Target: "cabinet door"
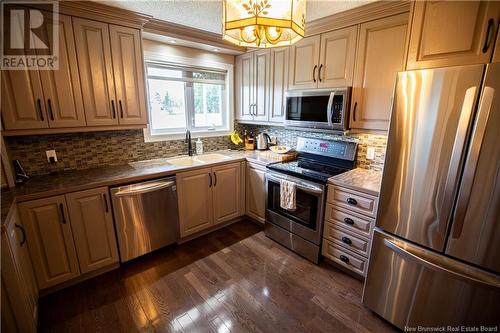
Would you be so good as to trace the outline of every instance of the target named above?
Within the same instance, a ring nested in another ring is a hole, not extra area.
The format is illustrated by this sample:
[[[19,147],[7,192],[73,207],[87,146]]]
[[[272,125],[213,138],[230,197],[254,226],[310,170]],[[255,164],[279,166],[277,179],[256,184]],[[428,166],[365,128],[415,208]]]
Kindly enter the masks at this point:
[[[23,327],[27,330],[36,331],[38,299],[38,290],[35,279],[25,237],[25,232],[16,209],[5,222],[5,231],[2,235],[2,279],[8,284],[9,298],[14,311],[15,320],[20,329]]]
[[[254,62],[253,53],[248,53],[236,57],[236,81],[235,79],[236,87],[236,118],[240,120],[252,120],[253,116],[252,114],[254,109],[253,102],[254,80]]]
[[[1,70],[1,112],[4,128],[5,130],[18,129],[29,129],[48,128],[47,114],[45,107],[39,72],[32,70],[19,70],[5,71]]]
[[[207,228],[213,225],[212,188],[214,180],[212,177],[212,171],[210,167],[198,170],[180,173],[176,175],[179,209],[179,215],[180,231],[181,237],[184,237]]]
[[[288,73],[289,51],[289,47],[282,48],[271,49],[271,73],[272,71],[271,80],[271,106],[268,113],[270,122],[283,122],[285,113],[285,94],[288,87]]]
[[[117,106],[115,95],[113,72],[108,24],[72,17],[73,25],[83,97],[87,125],[91,126],[110,125],[118,124],[117,111]]]
[[[318,65],[320,49],[320,35],[308,37],[301,40],[295,44],[290,49],[289,86],[290,89],[299,89],[316,88],[318,79]]]
[[[270,108],[271,79],[271,51],[268,49],[264,50],[256,51],[254,56],[255,62],[255,67],[254,71],[255,75],[254,102],[255,106],[253,110],[254,115],[253,119],[257,121],[268,121],[268,112]]]
[[[80,82],[71,17],[64,15],[59,15],[58,21],[54,22],[52,13],[44,13],[44,25],[43,34],[49,34],[55,27],[58,31],[59,35],[59,70],[44,70],[40,71],[43,93],[45,98],[44,102],[48,113],[49,127],[53,128],[68,127],[80,127],[86,125]]]
[[[500,62],[500,29],[497,34],[495,45],[494,55],[493,56],[492,62],[495,63],[496,63]]]
[[[66,197],[71,224],[81,272],[86,273],[109,265],[118,262],[118,253],[108,192],[107,186],[94,189],[67,194]]]
[[[213,194],[214,224],[218,224],[235,218],[241,215],[241,184],[240,180],[241,174],[241,168],[240,163],[232,163],[230,164],[213,167],[212,172],[214,182],[213,187]]]
[[[28,248],[29,248],[39,288],[44,289],[58,284],[76,277],[80,275],[76,253],[73,241],[73,236],[69,220],[64,196],[58,196],[21,203],[19,206],[22,220],[26,231]]]
[[[351,128],[355,129],[387,131],[389,122],[394,88],[397,72],[404,70],[404,60],[408,20],[408,14],[401,14],[365,23],[360,25],[360,30],[356,60],[356,66],[353,84],[353,98],[351,102]]]
[[[246,214],[252,218],[262,223],[266,222],[265,221],[265,209],[266,191],[265,172],[265,168],[248,164],[246,170]]]
[[[321,48],[318,75],[318,86],[321,88],[344,87],[352,86],[354,67],[357,35],[358,26],[353,26],[342,29],[329,32],[321,35]]]
[[[141,38],[139,30],[115,25],[109,25],[113,65],[114,78],[119,119],[120,124],[130,125],[134,124],[145,125],[147,121],[145,94],[145,88],[143,67],[143,59],[141,45]]]
[[[428,68],[474,64],[488,63],[491,57],[494,41],[494,34],[497,30],[500,4],[495,1],[415,1],[414,6],[414,11],[408,57],[407,68],[412,69]]]

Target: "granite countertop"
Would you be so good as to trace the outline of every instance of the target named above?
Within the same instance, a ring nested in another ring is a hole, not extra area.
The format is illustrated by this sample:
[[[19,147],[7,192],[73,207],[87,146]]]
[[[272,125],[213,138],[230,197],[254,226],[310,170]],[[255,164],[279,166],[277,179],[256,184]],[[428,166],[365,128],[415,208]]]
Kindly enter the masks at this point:
[[[208,154],[216,153],[224,155],[230,158],[221,161],[187,166],[181,166],[168,164],[169,160],[186,156],[180,156],[133,162],[123,165],[102,167],[83,170],[66,171],[55,175],[46,175],[34,176],[26,183],[1,192],[1,221],[4,222],[14,202],[20,202],[72,192],[104,186],[113,186],[173,175],[179,172],[214,166],[220,164],[245,160],[263,165],[279,162],[281,158],[268,151],[225,151],[206,152]]]
[[[336,185],[341,186],[375,196],[379,195],[382,177],[382,171],[370,170],[361,168],[357,168],[346,172],[329,178],[329,183]]]

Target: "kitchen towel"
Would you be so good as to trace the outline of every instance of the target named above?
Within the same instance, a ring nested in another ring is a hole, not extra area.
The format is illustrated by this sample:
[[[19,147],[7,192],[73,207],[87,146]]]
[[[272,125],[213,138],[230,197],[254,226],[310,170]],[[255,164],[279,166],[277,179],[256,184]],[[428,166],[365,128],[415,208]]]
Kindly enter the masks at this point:
[[[288,210],[295,210],[296,208],[296,184],[293,182],[288,181],[284,180],[280,180],[280,204],[281,208]]]

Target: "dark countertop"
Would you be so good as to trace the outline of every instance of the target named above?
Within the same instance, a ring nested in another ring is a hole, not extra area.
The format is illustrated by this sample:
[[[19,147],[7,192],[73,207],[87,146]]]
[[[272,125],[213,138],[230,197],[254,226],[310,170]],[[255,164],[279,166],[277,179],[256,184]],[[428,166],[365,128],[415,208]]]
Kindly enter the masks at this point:
[[[218,153],[230,158],[218,162],[187,166],[179,166],[167,164],[169,160],[175,159],[183,156],[171,158],[163,158],[129,163],[125,165],[111,166],[80,170],[68,171],[54,175],[48,175],[34,176],[26,183],[1,192],[1,221],[4,222],[14,202],[19,202],[31,200],[99,187],[119,185],[173,175],[179,172],[209,167],[216,165],[245,160],[264,165],[281,161],[278,157],[267,151],[263,152],[253,151],[217,151],[206,154]]]

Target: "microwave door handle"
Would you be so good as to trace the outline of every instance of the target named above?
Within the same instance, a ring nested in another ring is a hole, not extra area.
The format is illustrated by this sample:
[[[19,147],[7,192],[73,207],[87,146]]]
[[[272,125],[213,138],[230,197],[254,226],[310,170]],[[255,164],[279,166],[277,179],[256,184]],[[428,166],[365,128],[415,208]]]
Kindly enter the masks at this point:
[[[327,107],[327,111],[328,123],[329,127],[332,127],[333,125],[332,116],[333,118],[333,109],[332,109],[335,93],[335,91],[331,92]]]

